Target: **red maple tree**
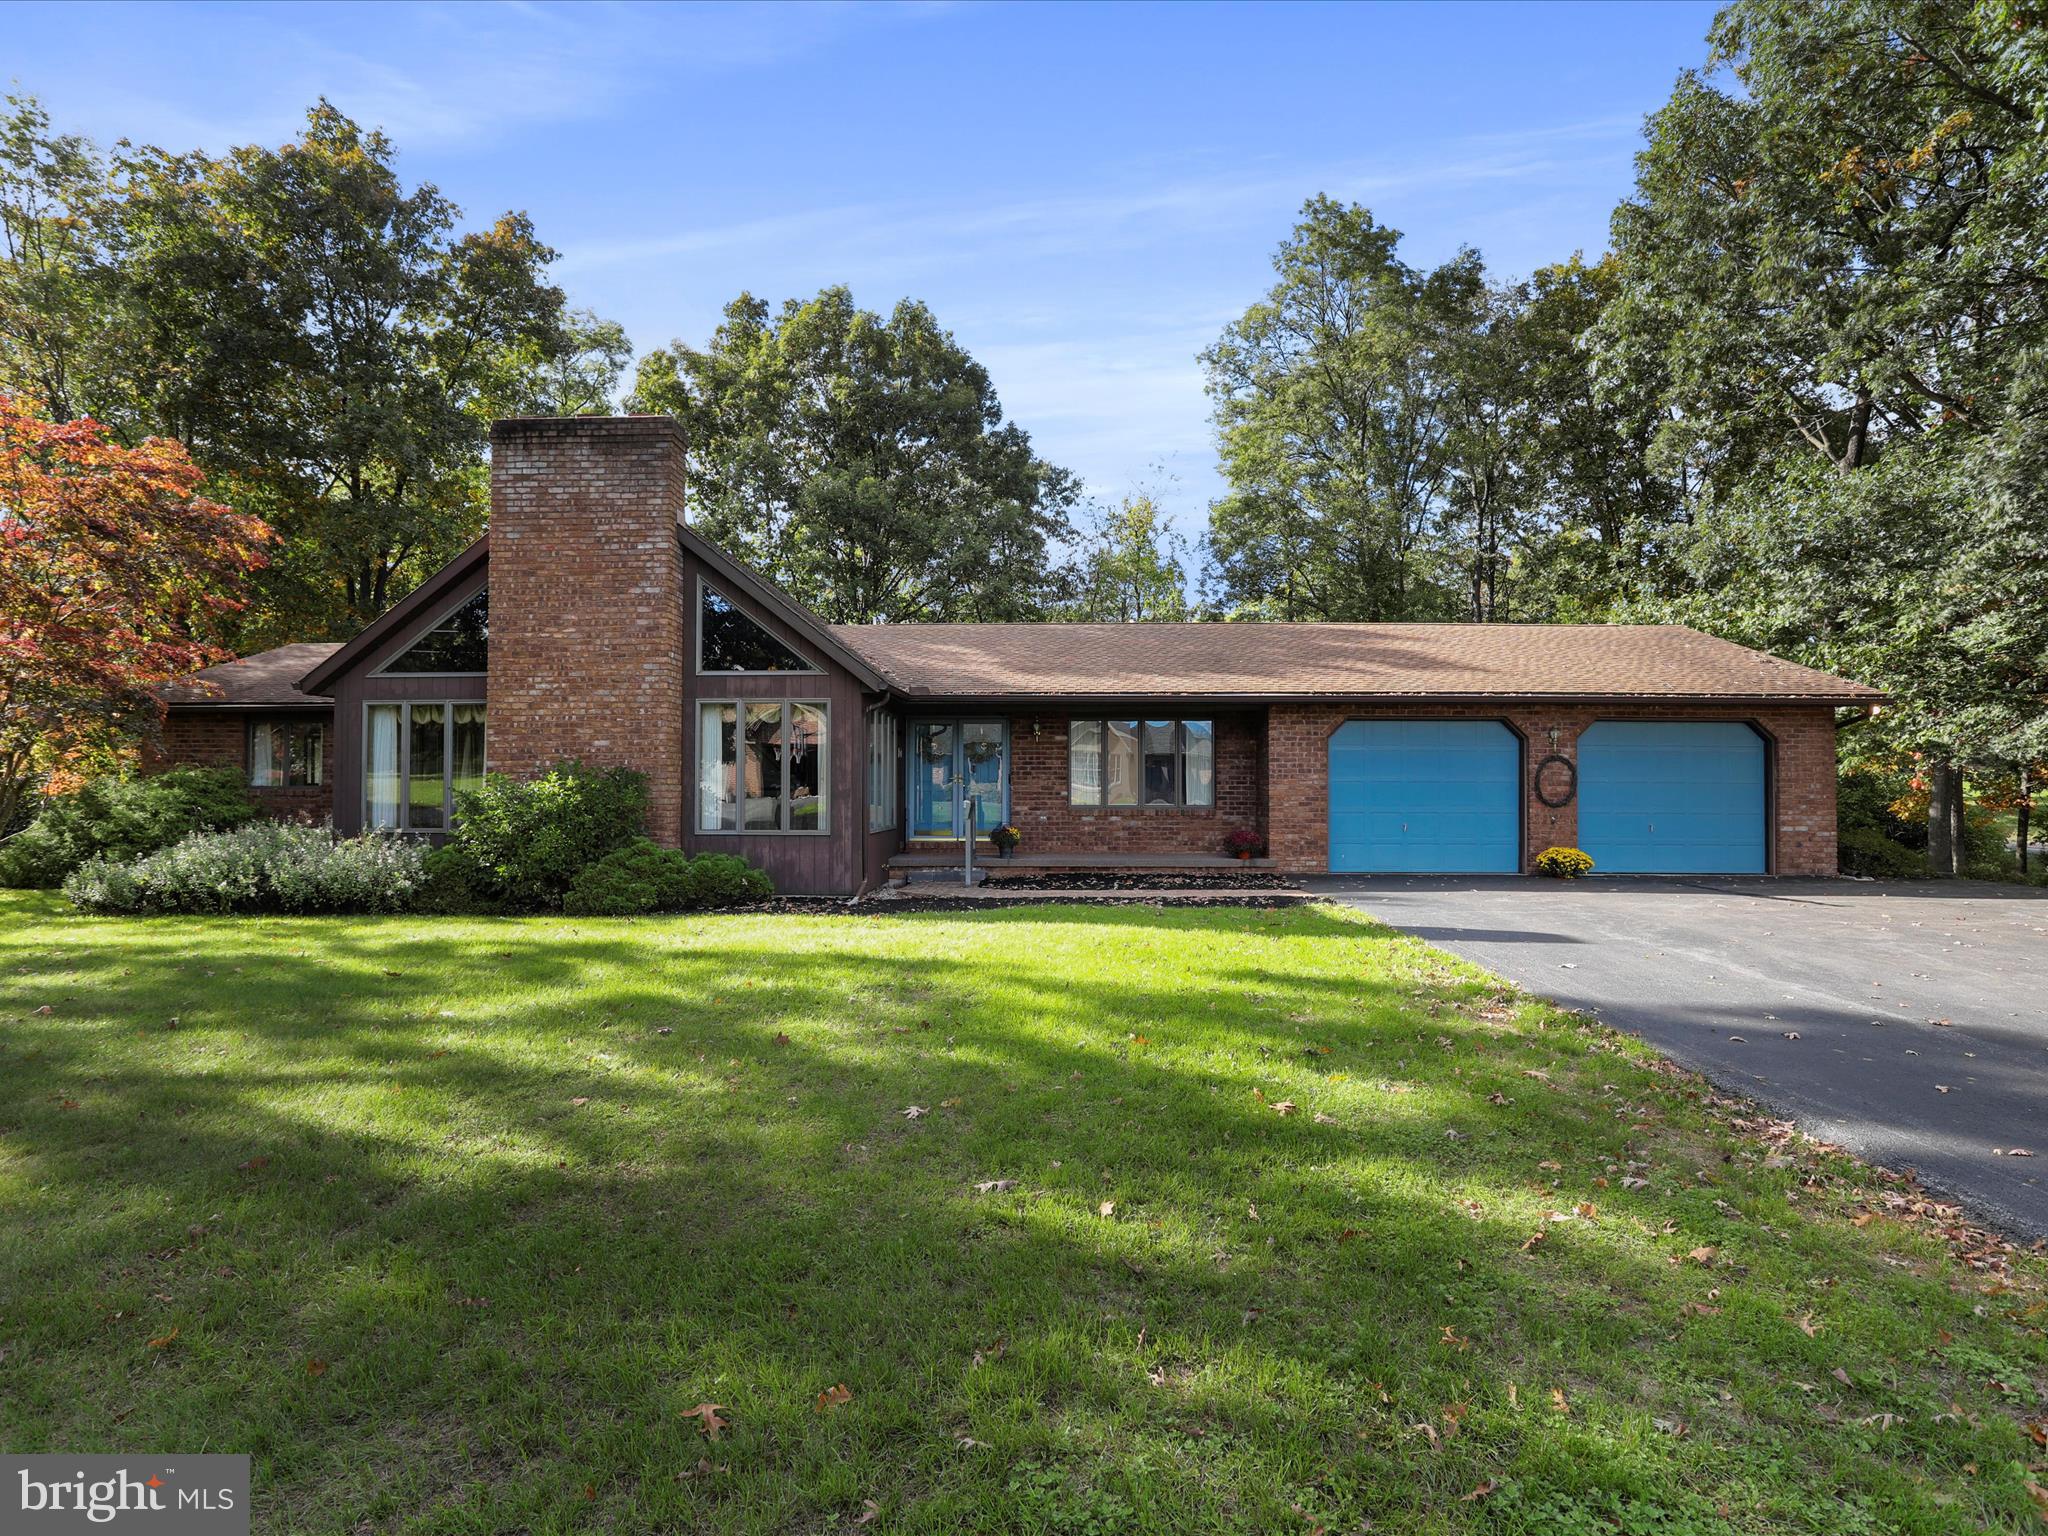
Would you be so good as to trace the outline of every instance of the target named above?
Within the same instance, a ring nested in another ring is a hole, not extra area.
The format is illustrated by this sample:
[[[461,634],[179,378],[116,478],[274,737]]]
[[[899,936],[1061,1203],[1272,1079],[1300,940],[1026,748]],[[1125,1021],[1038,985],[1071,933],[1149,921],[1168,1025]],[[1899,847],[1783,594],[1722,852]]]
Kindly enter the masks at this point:
[[[265,563],[264,547],[276,537],[263,521],[200,496],[203,475],[180,442],[152,438],[133,448],[114,442],[101,424],[89,418],[53,423],[30,397],[0,394],[0,828],[9,824],[40,773],[133,733],[153,734],[162,720],[156,687],[226,655],[216,641],[221,620],[244,606],[235,591],[241,577]]]

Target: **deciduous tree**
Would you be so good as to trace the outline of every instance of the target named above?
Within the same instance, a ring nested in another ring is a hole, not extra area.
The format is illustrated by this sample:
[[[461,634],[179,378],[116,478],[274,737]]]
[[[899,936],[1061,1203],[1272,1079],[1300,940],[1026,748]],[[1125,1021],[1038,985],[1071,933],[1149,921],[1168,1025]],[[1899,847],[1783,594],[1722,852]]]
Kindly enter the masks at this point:
[[[240,609],[240,579],[262,564],[273,536],[263,521],[200,496],[201,474],[180,444],[159,438],[124,448],[93,420],[53,423],[26,397],[0,394],[0,828],[8,825],[39,772],[133,730],[153,731],[160,712],[151,690],[226,654],[214,643],[223,619]]]

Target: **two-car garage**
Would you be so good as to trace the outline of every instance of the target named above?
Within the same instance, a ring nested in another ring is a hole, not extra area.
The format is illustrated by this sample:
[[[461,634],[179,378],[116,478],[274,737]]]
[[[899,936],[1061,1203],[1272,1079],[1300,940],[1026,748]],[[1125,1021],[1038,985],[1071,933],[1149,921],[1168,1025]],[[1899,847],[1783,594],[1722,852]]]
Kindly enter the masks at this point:
[[[1522,868],[1524,785],[1530,782],[1521,738],[1503,721],[1478,719],[1348,720],[1329,737],[1329,868],[1334,872],[1512,873]],[[1764,737],[1743,721],[1598,720],[1579,732],[1576,757],[1577,843],[1604,873],[1764,873],[1768,868],[1768,775]]]

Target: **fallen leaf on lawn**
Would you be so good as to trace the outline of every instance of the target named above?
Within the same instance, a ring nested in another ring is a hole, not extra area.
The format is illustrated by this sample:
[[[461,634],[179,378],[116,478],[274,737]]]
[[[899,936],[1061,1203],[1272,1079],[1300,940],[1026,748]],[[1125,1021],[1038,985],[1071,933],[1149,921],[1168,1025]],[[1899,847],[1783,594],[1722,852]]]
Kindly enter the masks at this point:
[[[659,1036],[667,1036],[673,1034],[673,1027],[669,1026],[661,1026],[656,1029],[655,1033]]]
[[[721,1416],[723,1412],[723,1405],[705,1402],[683,1412],[680,1417],[698,1419],[700,1433],[710,1440],[717,1441],[723,1429],[729,1426],[729,1420]]]
[[[247,1171],[251,1172],[260,1171],[269,1165],[271,1159],[267,1156],[259,1155],[252,1157],[237,1165],[239,1171]]]
[[[915,1120],[927,1114],[928,1110],[924,1107],[913,1104],[900,1111],[901,1117],[911,1120]]]
[[[1580,1203],[1574,1206],[1574,1214],[1582,1219],[1593,1221],[1597,1219],[1597,1206],[1591,1201]]]
[[[1853,1382],[1847,1372],[1842,1368],[1836,1367],[1829,1373],[1844,1386],[1853,1386]]]
[[[958,1439],[957,1443],[960,1449],[970,1449],[980,1447],[984,1447],[987,1443],[978,1441],[969,1436],[962,1435]]]
[[[1653,1425],[1661,1431],[1677,1438],[1684,1438],[1689,1432],[1689,1427],[1684,1420],[1653,1417]]]
[[[1409,1432],[1425,1434],[1432,1449],[1437,1449],[1440,1443],[1438,1434],[1434,1426],[1426,1421],[1410,1425]]]
[[[571,1104],[578,1107],[586,1105],[590,1102],[588,1096],[578,1096],[571,1099]]]
[[[1649,1187],[1649,1181],[1645,1178],[1638,1176],[1631,1175],[1623,1177],[1622,1184],[1624,1189],[1641,1189]]]
[[[1333,1125],[1338,1123],[1337,1118],[1323,1111],[1316,1111],[1313,1116],[1314,1123],[1326,1125]]]
[[[1695,1301],[1688,1301],[1681,1306],[1680,1311],[1681,1316],[1705,1316],[1720,1315],[1722,1308]]]
[[[1468,1349],[1470,1344],[1469,1338],[1458,1335],[1450,1325],[1443,1325],[1441,1331],[1442,1336],[1440,1342],[1450,1345],[1461,1351]]]
[[[1255,1203],[1248,1203],[1247,1210],[1247,1216],[1249,1220],[1257,1222],[1261,1220],[1258,1210]]]
[[[1488,1094],[1488,1102],[1493,1105],[1504,1106],[1512,1102],[1503,1093],[1496,1091]],[[1483,1485],[1490,1489],[1490,1485]]]
[[[1337,1240],[1339,1244],[1357,1239],[1365,1235],[1360,1229],[1346,1227],[1340,1231]]]
[[[1852,1224],[1860,1228],[1868,1225],[1877,1218],[1874,1212],[1863,1211],[1851,1218]]]
[[[791,1037],[785,1032],[777,1032],[772,1038],[772,1043],[777,1046],[786,1046],[791,1043]]]
[[[1896,1422],[1902,1422],[1902,1416],[1886,1411],[1861,1418],[1858,1423],[1863,1426],[1887,1430]]]
[[[146,1347],[153,1349],[163,1349],[169,1347],[179,1336],[182,1329],[178,1326],[174,1326],[166,1335],[149,1339]]]
[[[1539,1169],[1554,1172],[1562,1170],[1562,1164],[1553,1160],[1544,1160],[1538,1164]]]
[[[1688,1258],[1703,1265],[1711,1264],[1718,1250],[1712,1245],[1693,1248],[1687,1255]]]
[[[972,1359],[972,1365],[977,1368],[1006,1354],[1007,1346],[1006,1340],[999,1338],[995,1343],[983,1349],[976,1349]]]
[[[47,1016],[53,1014],[53,1009],[52,1005],[46,1004],[38,1007],[33,1012],[38,1016]]]
[[[852,1524],[856,1526],[866,1525],[878,1518],[880,1512],[877,1503],[871,1499],[863,1500],[863,1513],[854,1519]]]
[[[995,1179],[981,1182],[974,1185],[975,1191],[979,1194],[984,1194],[1006,1192],[1016,1187],[1018,1181],[1014,1179]]]
[[[1552,1388],[1551,1393],[1551,1404],[1554,1411],[1569,1416],[1571,1410],[1565,1392],[1560,1388]]]
[[[1542,1245],[1547,1239],[1547,1229],[1539,1228],[1523,1241],[1520,1247],[1520,1251],[1525,1252],[1533,1251]]]
[[[1809,1337],[1816,1337],[1823,1326],[1815,1322],[1812,1312],[1808,1312],[1795,1319],[1787,1318],[1803,1333]]]
[[[1482,1500],[1495,1491],[1497,1484],[1491,1479],[1482,1482],[1460,1497],[1459,1502],[1474,1502]]]
[[[958,1107],[962,1103],[962,1099],[958,1097],[941,1100],[939,1107],[946,1108]]]
[[[1116,1202],[1112,1200],[1103,1200],[1098,1209],[1099,1216],[1106,1218],[1113,1217],[1116,1207]]]
[[[1508,1399],[1511,1408],[1518,1408],[1518,1390],[1515,1383],[1509,1382],[1507,1388]]]
[[[329,1368],[328,1362],[318,1357],[309,1358],[306,1366],[307,1374],[312,1377],[318,1377],[325,1374]]]
[[[816,1395],[814,1410],[821,1413],[831,1408],[839,1406],[852,1400],[853,1394],[842,1381]]]
[[[1277,1114],[1284,1116],[1294,1115],[1297,1111],[1297,1107],[1292,1100],[1282,1100],[1271,1106]]]

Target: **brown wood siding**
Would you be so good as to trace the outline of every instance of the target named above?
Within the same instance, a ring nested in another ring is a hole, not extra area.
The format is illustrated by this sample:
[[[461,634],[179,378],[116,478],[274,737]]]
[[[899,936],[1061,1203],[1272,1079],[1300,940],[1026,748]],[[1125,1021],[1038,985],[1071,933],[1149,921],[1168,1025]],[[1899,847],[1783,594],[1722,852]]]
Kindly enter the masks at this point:
[[[335,702],[333,731],[333,817],[336,830],[346,836],[363,830],[363,737],[365,707],[371,703],[430,700],[486,701],[488,679],[482,675],[376,675],[376,669],[395,657],[448,612],[487,584],[487,571],[479,570],[473,578],[452,589],[444,601],[417,616],[415,622],[395,630],[344,672],[337,675],[330,685]],[[490,768],[490,727],[486,718],[486,768]]]
[[[853,896],[867,882],[864,712],[872,698],[855,679],[791,629],[748,602],[686,552],[679,550],[689,655],[684,672],[684,848],[690,852],[737,853],[768,872],[781,893],[794,895]],[[829,831],[817,834],[704,833],[697,828],[698,703],[721,700],[821,700],[828,706]],[[699,675],[696,631],[701,579],[819,670],[815,673],[760,675]]]

